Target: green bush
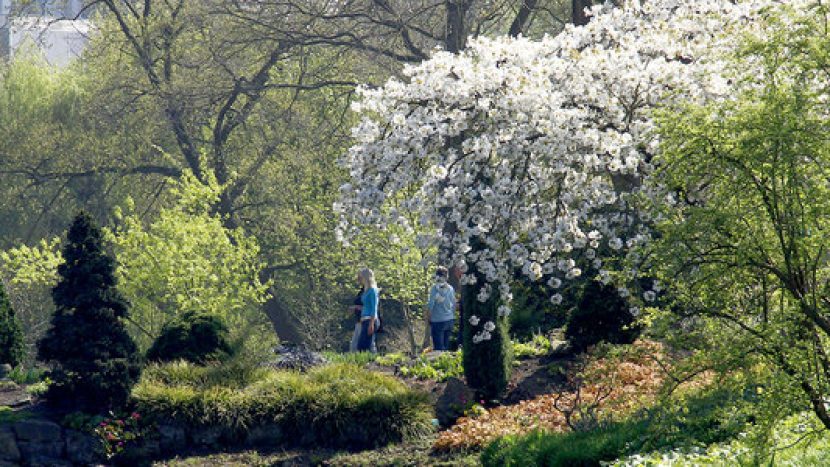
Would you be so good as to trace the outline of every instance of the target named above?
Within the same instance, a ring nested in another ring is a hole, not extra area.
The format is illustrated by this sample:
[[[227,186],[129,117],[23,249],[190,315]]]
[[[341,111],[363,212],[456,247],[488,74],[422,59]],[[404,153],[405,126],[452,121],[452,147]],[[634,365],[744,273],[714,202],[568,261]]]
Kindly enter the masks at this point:
[[[52,366],[49,377],[52,381],[46,397],[50,403],[87,411],[96,412],[119,407],[126,403],[132,385],[138,380],[140,369],[136,346],[124,326],[123,320],[128,314],[128,305],[116,288],[115,261],[103,252],[101,233],[87,214],[79,214],[68,231],[68,242],[63,251],[64,263],[58,267],[59,281],[51,293],[56,307],[49,330],[39,343],[38,358]]]
[[[26,368],[22,366],[17,366],[9,373],[8,377],[18,385],[28,385],[42,382],[46,374],[44,370],[39,368],[34,367]]]
[[[513,354],[514,358],[518,359],[530,357],[540,357],[549,354],[552,349],[551,339],[546,336],[542,335],[535,335],[530,341],[522,343],[523,342],[513,342]]]
[[[401,374],[406,377],[411,376],[420,379],[427,379],[439,381],[444,381],[452,377],[460,377],[465,373],[462,364],[462,351],[454,352],[443,352],[431,359],[424,355],[418,357],[414,362],[405,365],[401,365],[399,370]]]
[[[152,361],[166,362],[178,360],[184,360],[195,363],[224,360],[233,355],[234,351],[229,342],[229,330],[220,317],[211,314],[195,312],[186,312],[165,324],[159,336],[147,352],[147,360]]]
[[[149,366],[132,394],[138,411],[146,416],[168,420],[190,427],[218,427],[226,438],[237,441],[244,438],[254,428],[266,425],[277,425],[282,430],[281,443],[351,448],[379,446],[428,432],[431,428],[432,408],[427,395],[410,389],[398,380],[348,364],[334,364],[315,368],[306,373],[231,365],[198,366],[182,361],[173,363]]]
[[[508,331],[508,318],[498,312],[500,301],[494,292],[486,303],[478,301],[479,285],[465,285],[462,295],[462,307],[465,319],[463,337],[463,368],[467,384],[481,397],[489,400],[498,399],[505,391],[510,378],[512,367],[511,343]],[[476,284],[486,284],[485,277],[471,264],[467,273],[476,278]],[[477,338],[485,332],[485,326],[491,324],[495,327],[487,333],[487,338],[477,342]],[[470,320],[474,317],[479,321],[474,325]],[[473,245],[474,250],[479,245]]]
[[[627,344],[633,342],[639,334],[640,330],[633,326],[634,318],[629,311],[627,303],[619,295],[614,287],[595,281],[590,281],[585,287],[576,309],[573,310],[569,318],[565,335],[575,351],[582,352],[591,346],[603,342],[614,344]]]
[[[9,301],[2,283],[0,281],[0,364],[8,364],[14,367],[18,366],[23,360],[25,355],[25,351],[22,328]]]
[[[646,421],[630,421],[610,425],[601,429],[585,432],[554,433],[543,431],[535,431],[527,435],[509,436],[500,439],[491,444],[483,451],[481,459],[484,466],[521,466],[542,465],[552,467],[588,467],[599,466],[601,462],[612,461],[625,454],[631,449],[636,447],[636,441],[645,436],[648,425]]]

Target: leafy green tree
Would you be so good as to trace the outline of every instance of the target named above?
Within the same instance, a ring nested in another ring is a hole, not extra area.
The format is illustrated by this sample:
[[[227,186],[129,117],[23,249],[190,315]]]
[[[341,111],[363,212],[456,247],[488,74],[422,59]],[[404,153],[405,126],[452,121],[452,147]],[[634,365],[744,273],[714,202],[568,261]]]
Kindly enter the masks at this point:
[[[22,362],[25,354],[25,349],[22,329],[20,324],[6,294],[4,285],[0,281],[0,364],[8,364],[12,366],[17,366]]]
[[[145,351],[159,335],[167,322],[186,312],[206,312],[220,317],[234,329],[233,338],[247,336],[251,345],[265,345],[273,340],[273,327],[261,310],[268,284],[260,282],[260,251],[256,240],[243,234],[242,229],[227,229],[218,215],[211,213],[211,206],[215,201],[221,188],[214,182],[210,185],[199,183],[187,171],[181,181],[169,191],[175,203],[172,207],[162,208],[156,220],[146,225],[128,198],[126,210],[116,209],[117,226],[103,229],[103,240],[114,248],[118,259],[115,273],[119,292],[131,303],[131,313],[125,320],[141,351]],[[1,268],[14,284],[38,286],[53,286],[59,278],[57,271],[65,259],[58,250],[59,241],[43,241],[35,247],[22,246],[0,253]]]
[[[140,367],[136,346],[122,322],[128,315],[128,304],[116,288],[115,261],[103,252],[102,234],[87,214],[79,214],[70,227],[63,253],[65,262],[57,268],[60,279],[52,293],[56,308],[50,329],[39,344],[38,358],[53,367],[49,374],[52,381],[47,394],[48,400],[53,404],[98,411],[123,406],[127,400],[132,386],[139,379]]]
[[[711,348],[745,364],[766,367],[771,396],[763,405],[773,419],[787,412],[779,407],[786,402],[789,410],[811,407],[826,428],[830,426],[826,401],[830,395],[830,269],[827,256],[830,239],[830,147],[827,137],[830,120],[827,115],[829,34],[823,25],[830,19],[826,5],[773,17],[745,39],[746,43],[731,65],[736,84],[734,97],[706,105],[687,105],[666,110],[661,116],[662,154],[656,161],[659,171],[656,178],[668,191],[669,204],[657,197],[658,238],[649,254],[657,278],[666,285],[676,303],[670,312],[681,332],[704,334]]]
[[[187,171],[181,181],[171,191],[171,197],[176,200],[172,207],[160,209],[158,218],[146,225],[137,213],[115,213],[120,225],[106,232],[106,238],[114,247],[118,257],[117,276],[119,280],[119,289],[132,304],[131,327],[141,349],[147,349],[168,322],[187,312],[199,312],[218,316],[235,330],[234,337],[247,336],[251,342],[274,335],[273,328],[261,308],[269,284],[260,282],[261,261],[257,240],[245,235],[240,228],[230,229],[223,225],[221,217],[211,212],[211,207],[217,200],[222,189],[214,180],[209,184],[200,183]]]

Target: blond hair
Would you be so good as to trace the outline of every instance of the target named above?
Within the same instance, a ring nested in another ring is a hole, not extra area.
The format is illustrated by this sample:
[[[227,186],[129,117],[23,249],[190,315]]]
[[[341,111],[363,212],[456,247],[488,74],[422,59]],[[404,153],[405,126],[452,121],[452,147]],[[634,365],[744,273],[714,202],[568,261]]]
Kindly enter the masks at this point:
[[[367,267],[360,270],[358,276],[363,280],[364,284],[367,288],[377,288],[377,284],[375,278],[374,272]]]

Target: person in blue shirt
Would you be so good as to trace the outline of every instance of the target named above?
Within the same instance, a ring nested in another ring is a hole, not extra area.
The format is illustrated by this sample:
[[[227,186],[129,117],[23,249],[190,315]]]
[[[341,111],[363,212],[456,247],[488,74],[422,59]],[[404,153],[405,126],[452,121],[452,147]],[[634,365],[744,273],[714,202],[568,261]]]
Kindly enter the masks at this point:
[[[433,342],[433,349],[437,351],[444,351],[449,350],[450,339],[455,323],[455,306],[456,302],[454,289],[448,282],[448,270],[444,267],[438,267],[436,271],[435,278],[436,282],[433,286],[430,291],[428,303],[428,310],[431,334]]]
[[[375,332],[377,328],[379,296],[379,290],[376,283],[374,274],[372,270],[368,268],[363,268],[359,274],[359,280],[364,291],[361,297],[362,306],[360,314],[360,320],[361,330],[357,345],[357,351],[375,351]]]

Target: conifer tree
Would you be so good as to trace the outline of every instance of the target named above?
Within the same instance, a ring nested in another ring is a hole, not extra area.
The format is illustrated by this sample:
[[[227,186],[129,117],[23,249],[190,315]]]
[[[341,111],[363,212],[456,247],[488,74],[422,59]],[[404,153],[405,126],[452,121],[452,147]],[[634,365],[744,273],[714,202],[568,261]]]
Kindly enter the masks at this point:
[[[116,288],[114,260],[103,252],[101,233],[87,214],[81,213],[75,219],[68,232],[68,242],[63,250],[64,263],[58,269],[60,280],[51,293],[56,307],[49,330],[39,344],[39,359],[53,366],[49,376],[52,382],[46,397],[52,404],[90,411],[99,411],[119,407],[126,402],[132,385],[137,381],[140,370],[137,350],[122,321],[128,315],[128,305]]]
[[[20,364],[25,356],[25,351],[22,328],[9,301],[2,283],[0,283],[0,364],[8,364],[14,367]]]
[[[463,319],[467,320],[463,328],[463,364],[465,377],[468,385],[476,391],[478,395],[489,400],[498,399],[506,389],[511,375],[512,349],[509,333],[509,324],[508,317],[495,294],[491,294],[484,303],[479,302],[477,294],[478,288],[474,285],[464,285],[462,295],[462,308],[465,312]],[[466,272],[476,278],[480,285],[485,279],[473,263]]]

